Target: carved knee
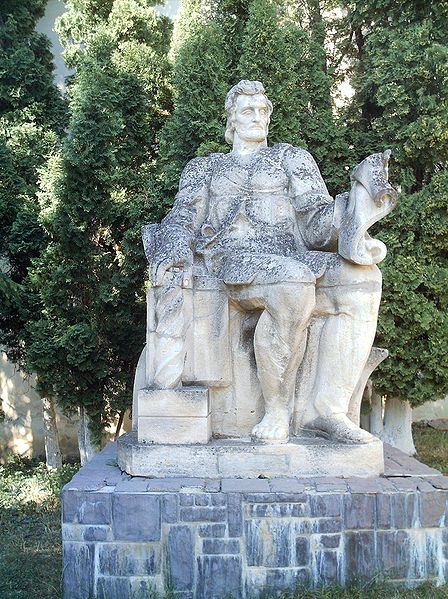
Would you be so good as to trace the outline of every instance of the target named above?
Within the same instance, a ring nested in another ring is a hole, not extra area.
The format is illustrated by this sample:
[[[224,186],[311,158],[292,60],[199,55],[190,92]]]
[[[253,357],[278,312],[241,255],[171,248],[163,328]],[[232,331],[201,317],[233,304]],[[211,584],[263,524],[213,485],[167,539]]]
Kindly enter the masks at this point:
[[[270,293],[267,309],[278,320],[284,321],[286,325],[295,327],[307,325],[315,306],[315,290],[314,285],[307,285],[295,283],[288,283],[275,286],[275,291]]]

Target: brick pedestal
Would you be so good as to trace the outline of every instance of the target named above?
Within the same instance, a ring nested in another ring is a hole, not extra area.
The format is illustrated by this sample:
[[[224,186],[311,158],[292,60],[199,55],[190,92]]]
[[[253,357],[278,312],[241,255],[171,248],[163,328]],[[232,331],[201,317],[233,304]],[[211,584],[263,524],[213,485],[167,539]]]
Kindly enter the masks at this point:
[[[314,478],[231,479],[179,478],[151,479],[122,474],[115,464],[115,447],[111,444],[73,478],[63,491],[64,599],[144,599],[152,588],[161,592],[170,587],[180,599],[240,598],[256,596],[261,590],[292,588],[298,583],[316,586],[329,583],[346,584],[355,578],[365,580],[379,575],[398,585],[411,586],[428,579],[440,584],[448,579],[448,549],[447,514],[448,478],[404,456],[401,465],[399,451],[387,459],[389,476],[366,479]]]

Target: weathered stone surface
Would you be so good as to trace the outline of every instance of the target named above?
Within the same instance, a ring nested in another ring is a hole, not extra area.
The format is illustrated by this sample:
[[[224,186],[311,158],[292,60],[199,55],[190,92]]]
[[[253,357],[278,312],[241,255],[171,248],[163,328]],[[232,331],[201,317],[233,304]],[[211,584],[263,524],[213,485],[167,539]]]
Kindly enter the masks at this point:
[[[309,584],[310,578],[310,573],[308,569],[302,568],[289,568],[285,569],[277,568],[267,570],[265,582],[265,587],[268,592],[274,590],[276,591],[281,590],[290,590],[299,585]]]
[[[345,505],[345,525],[347,529],[371,529],[375,528],[375,497],[373,496],[360,494],[348,494],[344,497]]]
[[[439,489],[448,490],[448,477],[444,476],[435,476],[428,478],[428,482],[430,482],[434,487],[435,488]]]
[[[193,494],[189,493],[183,493],[179,495],[179,500],[180,506],[193,506],[194,504],[195,498]]]
[[[243,527],[242,499],[241,495],[237,493],[228,493],[228,517],[229,537],[236,537],[242,535]]]
[[[303,491],[304,480],[294,480],[298,477],[321,476],[333,476],[342,472],[346,475],[365,477],[377,476],[383,472],[384,466],[383,446],[379,440],[367,444],[351,445],[343,445],[322,438],[305,436],[295,436],[288,444],[264,443],[254,443],[248,439],[213,439],[207,444],[175,444],[139,443],[135,433],[127,433],[118,439],[118,460],[121,468],[134,476],[143,477],[201,477],[203,486],[205,478],[222,478],[221,489],[225,492],[269,492],[273,485],[286,492]],[[280,473],[283,477],[294,477],[293,482],[285,489],[285,483],[271,482],[267,479],[278,478]]]
[[[340,544],[341,539],[341,535],[339,534],[333,534],[331,535],[321,535],[319,539],[320,545],[325,548],[332,549],[338,548]]]
[[[168,535],[167,550],[168,576],[169,587],[176,591],[184,591],[192,589],[194,580],[194,541],[191,528],[187,526],[176,526],[171,528]]]
[[[342,496],[333,493],[326,495],[316,495],[311,497],[311,516],[316,517],[340,517],[342,508]]]
[[[346,492],[348,489],[347,481],[339,478],[326,477],[321,479],[317,479],[315,486],[317,492],[335,492],[339,491],[342,492]]]
[[[312,528],[312,532],[325,533],[335,533],[340,532],[343,528],[343,522],[341,518],[332,517],[330,518],[324,518],[318,519]]]
[[[308,503],[309,501],[309,496],[305,493],[284,493],[274,492],[266,493],[244,493],[244,498],[247,502],[258,503]]]
[[[227,504],[227,494],[225,493],[215,493],[210,496],[210,501],[211,505],[216,506],[226,506]]]
[[[180,509],[180,520],[186,522],[222,522],[226,520],[227,510],[223,507],[186,507]]]
[[[114,489],[114,493],[145,493],[148,489],[148,479],[140,477],[126,477],[121,480],[116,484]]]
[[[63,505],[62,516],[63,522],[74,522],[82,524],[109,524],[111,521],[111,493],[101,493],[85,491],[63,491]]]
[[[157,579],[146,577],[136,577],[131,579],[127,577],[105,576],[98,576],[96,599],[122,599],[126,598],[133,599],[147,599],[151,594],[159,585]]]
[[[175,418],[182,417],[207,417],[210,413],[210,405],[208,389],[204,387],[187,386],[180,389],[163,389],[145,388],[139,391],[138,398],[138,411],[139,417],[171,417]]]
[[[205,479],[204,488],[205,491],[210,492],[216,492],[220,491],[221,487],[221,482],[220,480],[212,479]]]
[[[447,503],[448,493],[444,491],[436,491],[429,493],[424,493],[421,495],[420,506],[420,516],[421,526],[425,528],[428,527],[439,527],[445,525],[445,514],[447,507]]]
[[[200,537],[216,538],[220,538],[225,536],[226,530],[226,524],[208,524],[206,525],[199,526],[198,533]]]
[[[287,519],[258,519],[246,520],[245,525],[246,557],[248,566],[281,567],[286,567],[293,562],[293,555],[291,539],[291,522]]]
[[[412,528],[418,526],[419,518],[419,498],[417,493],[395,493],[391,495],[392,517],[392,526],[398,529]]]
[[[160,571],[160,549],[158,545],[146,543],[104,543],[98,545],[98,563],[99,573],[102,575],[127,577],[128,576],[153,576]]]
[[[305,566],[309,565],[310,559],[310,542],[309,537],[303,536],[298,536],[295,540],[295,566]]]
[[[269,481],[270,489],[272,492],[289,493],[302,493],[306,488],[305,484],[297,479],[293,478],[274,478]]]
[[[112,506],[114,535],[117,540],[134,541],[155,541],[160,539],[161,524],[160,519],[160,501],[159,497],[148,494],[115,494],[113,498]]]
[[[330,480],[327,487],[320,479],[300,480],[300,488],[293,483],[293,490],[273,491],[269,480],[261,479],[260,491],[225,492],[215,485],[213,492],[207,489],[205,478],[167,479],[165,486],[156,481],[154,489],[144,491],[146,483],[124,478],[115,487],[93,487],[90,492],[67,486],[63,495],[65,521],[62,526],[64,546],[64,599],[131,599],[149,597],[152,589],[160,591],[169,586],[175,591],[177,599],[222,598],[230,591],[233,596],[248,599],[265,587],[272,597],[284,588],[292,589],[297,582],[313,585],[338,584],[385,575],[396,585],[416,586],[427,578],[439,584],[448,579],[448,536],[443,519],[446,515],[446,491],[432,486],[432,491],[417,478],[415,484],[407,483],[406,490],[397,490],[395,481],[389,489],[382,480],[364,486],[365,492],[354,493],[350,488],[360,491],[363,481],[357,486],[349,480],[344,493],[338,481]],[[99,481],[104,479],[99,455],[95,469]],[[387,492],[370,492],[378,487],[387,488]],[[83,520],[101,520],[101,523],[84,523]]]
[[[194,504],[197,506],[207,506],[210,504],[211,500],[209,496],[203,493],[201,493],[194,497]]]
[[[246,479],[234,478],[230,479],[224,478],[221,483],[222,492],[227,493],[236,492],[240,493],[245,492],[258,493],[269,492],[269,481],[265,479]]]
[[[417,491],[418,481],[418,477],[406,477],[400,476],[398,477],[390,477],[389,480],[394,486],[398,490],[411,492],[413,491]]]
[[[392,500],[392,494],[377,494],[376,498],[376,502],[377,524],[378,528],[390,528],[392,524],[393,519]]]
[[[176,492],[186,487],[193,488],[203,489],[205,484],[204,479],[192,477],[177,477],[175,478],[152,478],[150,479],[144,478],[147,482],[147,490],[155,492],[171,491]]]
[[[280,518],[285,517],[285,518],[296,517],[309,516],[309,505],[302,503],[261,503],[257,504],[249,504],[246,509],[248,517],[252,518],[269,517],[276,517]]]
[[[234,599],[239,599],[242,595],[242,569],[241,558],[238,556],[234,556],[212,555],[214,556],[204,556],[198,557],[197,563],[198,571],[198,576],[196,588],[196,597],[207,597],[207,599],[220,599],[227,597]]]
[[[111,526],[107,525],[82,525],[65,523],[62,530],[62,537],[64,541],[84,541],[88,542],[103,541],[108,541],[113,539]]]
[[[202,542],[202,550],[204,554],[240,554],[240,544],[238,540],[234,539],[207,539]]]
[[[152,443],[170,445],[197,443],[202,444],[207,444],[211,437],[212,433],[210,416],[202,417],[153,417],[140,416],[138,420],[138,441],[144,443]]]
[[[375,533],[372,531],[351,531],[345,533],[345,549],[346,581],[357,580],[370,580],[378,573],[378,569],[375,548]]]
[[[172,493],[168,494],[164,494],[162,497],[161,510],[161,516],[162,522],[168,523],[172,523],[177,522],[178,518],[178,498],[177,494]]]
[[[64,561],[63,576],[64,599],[84,599],[93,595],[94,573],[94,561],[95,545],[90,543],[82,543],[64,542],[63,547],[63,563]]]
[[[400,531],[378,531],[376,537],[378,561],[378,569],[388,578],[406,578],[409,571],[411,561],[410,542],[410,538],[406,531],[398,530]]]
[[[320,584],[329,584],[336,581],[338,582],[341,577],[338,552],[333,551],[319,551],[315,557],[315,563],[316,573]]]

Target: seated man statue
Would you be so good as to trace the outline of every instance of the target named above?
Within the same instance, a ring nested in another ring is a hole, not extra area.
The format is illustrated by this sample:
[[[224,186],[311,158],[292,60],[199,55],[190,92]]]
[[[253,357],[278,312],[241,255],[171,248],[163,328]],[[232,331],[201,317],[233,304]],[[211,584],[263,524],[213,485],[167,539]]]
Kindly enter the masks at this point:
[[[162,287],[170,271],[181,272],[184,279],[191,279],[193,263],[200,262],[207,273],[223,282],[229,300],[241,310],[261,312],[254,334],[256,367],[265,405],[265,417],[253,428],[252,436],[258,440],[288,440],[297,372],[304,356],[310,319],[317,311],[324,323],[319,339],[316,371],[311,393],[307,400],[313,408],[313,417],[302,425],[345,443],[368,443],[374,438],[348,419],[349,402],[368,358],[375,335],[381,292],[381,273],[376,265],[385,255],[385,246],[368,235],[367,228],[393,208],[397,196],[387,181],[388,152],[371,155],[352,172],[352,192],[330,197],[315,161],[307,151],[284,143],[268,147],[267,138],[272,106],[260,82],[242,80],[228,92],[225,104],[227,115],[226,141],[233,146],[231,152],[192,159],[184,169],[173,208],[158,227],[150,260],[152,285]]]

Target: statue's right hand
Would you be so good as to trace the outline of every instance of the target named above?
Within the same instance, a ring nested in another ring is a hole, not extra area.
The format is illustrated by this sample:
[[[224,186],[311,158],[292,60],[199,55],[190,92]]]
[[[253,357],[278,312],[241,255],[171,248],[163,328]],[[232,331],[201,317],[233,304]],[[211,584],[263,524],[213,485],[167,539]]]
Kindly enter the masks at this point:
[[[183,278],[188,275],[192,268],[193,260],[193,254],[190,249],[176,247],[178,248],[168,248],[154,254],[151,261],[151,278],[153,286],[161,286],[165,283],[166,274],[170,271],[175,270],[179,270],[183,272]]]

